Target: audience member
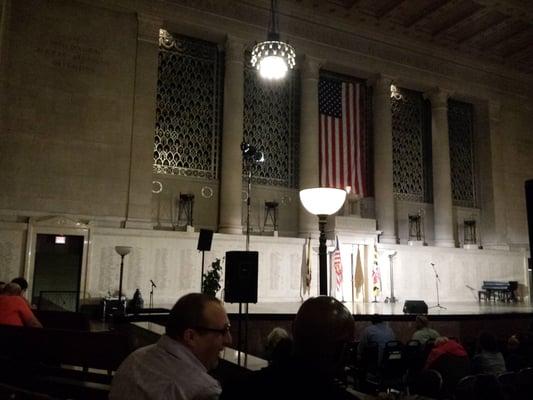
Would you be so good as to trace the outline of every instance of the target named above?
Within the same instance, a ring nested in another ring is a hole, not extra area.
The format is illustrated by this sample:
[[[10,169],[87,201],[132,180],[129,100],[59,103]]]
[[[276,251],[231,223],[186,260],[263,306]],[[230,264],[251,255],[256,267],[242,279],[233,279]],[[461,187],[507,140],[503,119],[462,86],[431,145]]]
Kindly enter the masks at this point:
[[[521,334],[515,334],[510,336],[507,342],[507,350],[505,360],[506,370],[517,372],[522,369],[528,366],[527,352],[523,343],[523,339]]]
[[[11,282],[5,286],[0,296],[0,324],[9,325],[42,328],[41,324],[35,316],[25,299],[22,296],[22,288],[16,283]]]
[[[19,285],[21,289],[21,295],[24,296],[25,296],[28,287],[28,283],[26,279],[22,277],[18,277],[13,279],[12,279],[11,283],[14,283]]]
[[[426,368],[435,370],[439,372],[443,379],[443,389],[448,394],[452,394],[458,381],[470,373],[470,362],[466,351],[460,343],[446,337],[440,337],[435,340],[434,346],[429,354],[426,363]]]
[[[478,339],[479,353],[474,356],[472,360],[472,372],[478,374],[488,374],[497,375],[505,371],[506,369],[504,358],[502,354],[498,349],[496,338],[490,332],[481,332]]]
[[[429,322],[427,317],[422,315],[418,315],[415,321],[416,331],[413,333],[412,338],[413,340],[417,340],[423,345],[429,340],[436,340],[440,336],[437,331],[429,327]]]
[[[284,362],[289,359],[290,355],[291,355],[293,342],[288,333],[284,328],[276,327],[271,331],[267,337],[267,341],[265,347],[266,357],[270,364],[272,364]]]
[[[293,354],[288,362],[277,364],[273,364],[259,371],[251,372],[240,381],[230,382],[224,385],[221,399],[304,399],[308,400],[323,399],[333,400],[340,399],[354,398],[338,382],[336,378],[343,369],[346,350],[349,343],[353,340],[354,326],[354,320],[348,309],[336,299],[326,296],[319,296],[305,301],[298,311],[293,323]]]
[[[358,347],[358,356],[361,358],[371,343],[376,343],[378,346],[378,359],[380,364],[383,355],[383,351],[387,342],[395,339],[395,334],[386,322],[382,318],[380,314],[374,314],[371,318],[372,324],[364,329],[361,335]]]
[[[219,354],[226,345],[231,344],[230,325],[226,312],[220,301],[214,297],[198,293],[192,293],[184,296],[177,301],[169,314],[165,333],[156,344],[141,348],[132,353],[120,366],[113,380],[110,395],[110,400],[129,399],[159,399],[190,400],[217,399],[221,391],[220,383],[207,372],[217,367]]]

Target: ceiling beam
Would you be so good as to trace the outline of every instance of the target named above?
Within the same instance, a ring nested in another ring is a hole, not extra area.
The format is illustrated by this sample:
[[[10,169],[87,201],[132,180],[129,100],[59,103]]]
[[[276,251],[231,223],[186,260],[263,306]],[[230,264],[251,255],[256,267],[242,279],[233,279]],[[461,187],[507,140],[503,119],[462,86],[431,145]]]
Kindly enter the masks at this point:
[[[503,37],[493,40],[488,43],[485,43],[481,48],[482,50],[486,50],[492,47],[496,47],[500,46],[504,43],[513,38],[522,34],[527,31],[532,27],[529,26],[524,26],[523,28],[509,33]]]
[[[436,31],[432,33],[432,38],[436,39],[444,35],[459,25],[462,25],[468,22],[475,18],[480,18],[487,14],[489,11],[488,9],[483,7],[484,8],[479,8],[471,11],[451,21]]]
[[[532,53],[533,47],[531,43],[532,42],[527,42],[526,44],[518,48],[512,49],[505,53],[503,55],[504,58],[511,58],[514,60],[518,60]]]
[[[529,0],[507,0],[503,1],[499,0],[472,0],[476,3],[484,6],[490,9],[515,18],[525,22],[532,23],[533,21],[533,9]]]
[[[396,0],[385,6],[381,8],[376,12],[376,16],[378,19],[382,19],[388,15],[395,9],[407,0]]]
[[[474,42],[478,38],[483,35],[489,35],[499,30],[506,25],[508,21],[511,17],[504,14],[500,20],[476,31],[458,41],[458,44],[468,44]]]
[[[404,28],[410,28],[419,23],[419,22],[435,13],[445,6],[451,1],[448,0],[441,0],[419,12],[404,24]]]

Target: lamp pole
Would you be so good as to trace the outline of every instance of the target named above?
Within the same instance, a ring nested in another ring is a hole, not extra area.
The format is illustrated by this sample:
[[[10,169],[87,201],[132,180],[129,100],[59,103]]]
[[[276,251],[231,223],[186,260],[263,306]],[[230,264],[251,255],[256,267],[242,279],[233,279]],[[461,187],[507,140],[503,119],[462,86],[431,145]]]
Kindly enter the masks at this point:
[[[320,231],[319,240],[319,295],[328,295],[327,268],[327,252],[326,241],[325,228],[327,220],[327,215],[322,214],[318,215],[319,221],[319,233]]]
[[[327,253],[325,229],[328,215],[336,213],[343,205],[347,194],[344,190],[333,188],[322,188],[314,188],[304,189],[300,191],[300,200],[305,209],[312,214],[318,216],[319,220],[319,295],[328,295],[327,264]]]

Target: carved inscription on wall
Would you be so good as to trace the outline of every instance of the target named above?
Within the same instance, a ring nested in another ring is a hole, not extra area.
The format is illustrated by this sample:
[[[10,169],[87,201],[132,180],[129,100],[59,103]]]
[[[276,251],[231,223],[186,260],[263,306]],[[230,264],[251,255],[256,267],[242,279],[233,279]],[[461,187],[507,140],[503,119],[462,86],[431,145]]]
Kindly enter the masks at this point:
[[[105,61],[105,57],[104,50],[86,42],[80,37],[64,35],[59,34],[47,39],[42,46],[35,49],[37,53],[42,57],[43,62],[47,63],[51,66],[61,69],[79,73],[102,74],[109,65],[109,62]]]

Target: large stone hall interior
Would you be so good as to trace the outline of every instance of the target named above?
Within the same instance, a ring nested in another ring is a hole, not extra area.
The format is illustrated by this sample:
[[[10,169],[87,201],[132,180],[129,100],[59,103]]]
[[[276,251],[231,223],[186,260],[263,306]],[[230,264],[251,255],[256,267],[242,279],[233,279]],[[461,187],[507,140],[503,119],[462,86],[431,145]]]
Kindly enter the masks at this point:
[[[344,303],[356,320],[356,341],[375,313],[384,315],[402,342],[411,338],[415,317],[402,306],[422,303],[439,333],[462,340],[475,338],[483,328],[504,340],[519,330],[531,329],[531,250],[533,239],[533,6],[531,1],[503,0],[0,0],[0,282],[23,276],[29,284],[26,296],[48,329],[45,312],[91,316],[90,332],[108,330],[110,347],[76,345],[66,358],[93,353],[101,370],[114,371],[131,349],[118,350],[126,342],[116,335],[126,315],[118,300],[122,293],[129,301],[143,295],[146,320],[157,321],[183,294],[200,291],[204,272],[221,284],[216,293],[230,314],[231,332],[251,358],[263,355],[265,336],[274,325],[289,329],[297,309],[306,298],[328,293]],[[27,341],[36,349],[64,349],[87,333],[70,330],[67,336],[45,328],[39,340]],[[332,211],[310,211],[306,200],[318,207],[332,207],[333,202],[302,190],[335,187],[345,201]],[[241,305],[231,300],[230,282],[257,299],[243,301],[250,327],[241,343]],[[150,325],[135,313],[137,344],[156,341],[164,327]],[[266,79],[257,67],[282,56],[289,66],[283,79]],[[229,251],[257,251],[257,273],[241,258],[231,264]],[[20,337],[1,327],[4,343],[20,343]],[[55,345],[37,345],[48,335],[59,335]],[[281,40],[284,47],[261,47],[261,42]],[[214,272],[219,259],[221,267],[219,280]],[[2,356],[14,346],[1,346]]]
[[[319,293],[318,218],[305,210],[298,197],[301,189],[325,186],[350,187],[342,209],[327,219],[326,234],[330,253],[338,242],[343,269],[340,287],[330,273],[329,293],[354,303],[383,302],[392,294],[400,301],[416,298],[435,303],[435,267],[439,272],[441,302],[476,302],[483,280],[518,281],[519,300],[529,301],[528,234],[524,181],[533,178],[533,40],[531,4],[515,0],[414,1],[388,0],[280,0],[276,6],[280,37],[296,50],[296,66],[281,82],[264,81],[250,63],[253,45],[266,39],[271,13],[268,0],[90,0],[2,0],[0,27],[0,281],[24,275],[33,302],[42,291],[73,291],[81,304],[97,304],[106,296],[117,296],[121,258],[114,246],[131,246],[131,253],[124,257],[123,292],[130,298],[138,287],[146,298],[152,289],[154,305],[170,305],[182,294],[200,290],[202,255],[196,248],[200,229],[214,230],[211,250],[205,253],[205,268],[231,250],[245,250],[248,226],[250,250],[259,251],[258,296],[259,303],[295,302]],[[318,135],[325,130],[321,116],[329,81],[333,87],[357,87],[355,142],[324,144]],[[325,182],[325,151],[340,154],[355,148],[356,178]],[[264,154],[264,161],[243,165],[241,142]],[[379,266],[381,290],[374,292],[372,271]],[[306,272],[306,239],[311,236],[310,267]]]

